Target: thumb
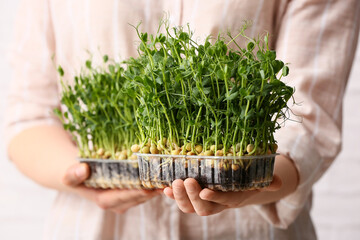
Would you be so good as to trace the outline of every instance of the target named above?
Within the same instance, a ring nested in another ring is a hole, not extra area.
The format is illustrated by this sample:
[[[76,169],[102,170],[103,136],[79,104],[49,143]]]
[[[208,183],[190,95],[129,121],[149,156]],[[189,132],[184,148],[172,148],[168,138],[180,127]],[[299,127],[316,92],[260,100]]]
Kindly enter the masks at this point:
[[[85,163],[77,163],[68,168],[63,178],[63,182],[65,185],[74,187],[79,185],[83,183],[89,176],[90,174],[90,170],[87,164]]]

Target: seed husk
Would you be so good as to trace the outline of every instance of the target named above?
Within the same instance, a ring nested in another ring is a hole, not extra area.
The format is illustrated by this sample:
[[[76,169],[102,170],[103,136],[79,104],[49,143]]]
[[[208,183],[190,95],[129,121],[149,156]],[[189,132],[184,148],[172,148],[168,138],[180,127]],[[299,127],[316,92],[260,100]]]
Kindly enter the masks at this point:
[[[119,160],[126,160],[127,159],[127,155],[126,155],[122,153],[119,155],[118,161]]]
[[[200,145],[197,145],[195,146],[195,150],[197,153],[201,153],[203,149],[204,148]]]
[[[239,152],[241,148],[241,144],[239,143],[237,143],[235,147],[235,151],[238,152]]]
[[[237,164],[232,164],[232,169],[235,171],[239,169],[241,167]]]
[[[135,144],[131,146],[131,151],[135,153],[138,152],[139,152],[140,148],[141,147],[137,144]]]
[[[228,163],[223,163],[223,168],[226,172],[227,171],[230,169],[230,164]]]
[[[187,151],[191,151],[191,143],[187,143],[185,148]]]
[[[152,144],[150,148],[151,155],[152,154],[158,154],[159,152],[158,147],[157,149],[156,145]]]
[[[180,149],[176,149],[171,151],[171,155],[180,155]]]
[[[106,159],[107,159],[111,157],[111,152],[109,151],[107,151],[105,152],[103,157]]]
[[[196,155],[196,153],[195,153],[191,151],[189,153],[188,151],[186,155]]]
[[[98,148],[97,155],[102,156],[104,155],[105,151],[103,148],[100,148],[99,150]]]
[[[246,149],[248,153],[252,152],[254,149],[254,145],[252,144],[248,144]]]
[[[167,139],[165,138],[164,137],[161,141],[161,139],[157,141],[158,145],[161,145],[166,146],[167,142]]]
[[[150,153],[150,147],[146,146],[145,146],[141,149],[141,153],[145,153],[146,154]]]
[[[181,148],[177,145],[179,144],[173,143],[172,144],[173,149],[175,149],[176,150]]]
[[[84,154],[85,157],[88,158],[89,158],[91,154],[90,153],[89,151],[85,151]],[[80,156],[79,155],[79,157],[80,157]]]
[[[273,152],[276,153],[278,149],[278,145],[274,143],[274,144],[271,145],[272,149]]]
[[[118,159],[121,153],[122,152],[117,151],[115,154],[115,158]]]
[[[260,155],[263,154],[263,149],[260,147],[259,146],[256,150],[256,155]]]
[[[209,150],[208,150],[204,152],[204,155],[207,156],[213,156],[214,155],[213,151]]]
[[[223,156],[224,154],[223,155],[223,150],[217,150],[217,153],[216,151],[215,156]]]
[[[161,140],[159,140],[157,144],[157,148],[159,151],[163,151],[164,150],[163,146],[161,142]]]
[[[137,156],[134,154],[132,154],[129,159],[132,160],[137,160]]]

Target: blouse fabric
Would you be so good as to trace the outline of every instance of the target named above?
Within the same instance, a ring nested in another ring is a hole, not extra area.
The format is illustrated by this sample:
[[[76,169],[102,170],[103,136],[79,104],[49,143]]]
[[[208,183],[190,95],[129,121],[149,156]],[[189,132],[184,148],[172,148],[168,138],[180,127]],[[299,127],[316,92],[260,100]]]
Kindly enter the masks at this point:
[[[300,184],[295,192],[275,203],[226,210],[216,215],[201,217],[194,214],[184,214],[178,209],[174,201],[163,196],[159,196],[120,215],[99,209],[94,203],[69,193],[59,192],[44,231],[44,239],[259,239],[316,239],[316,235],[310,216],[312,186],[330,165],[341,149],[342,101],[356,47],[360,18],[360,1],[356,0],[168,0],[139,0],[135,1],[119,0],[24,0],[19,9],[11,57],[14,70],[8,102],[6,135],[8,143],[15,135],[28,128],[40,125],[61,125],[52,112],[55,107],[59,107],[61,87],[56,69],[56,65],[61,65],[65,72],[65,78],[71,85],[75,75],[79,73],[85,61],[91,56],[94,65],[101,64],[102,55],[106,54],[117,62],[131,56],[136,57],[138,41],[135,30],[129,24],[136,25],[142,20],[141,30],[155,34],[160,19],[165,15],[169,16],[169,21],[172,26],[189,24],[199,42],[209,35],[216,36],[229,30],[235,34],[246,20],[251,20],[254,25],[245,32],[253,37],[269,32],[271,37],[271,47],[277,51],[278,58],[290,64],[290,75],[283,81],[296,88],[295,97],[297,105],[291,106],[295,121],[289,121],[275,134],[279,147],[279,152],[292,158],[300,174]]]

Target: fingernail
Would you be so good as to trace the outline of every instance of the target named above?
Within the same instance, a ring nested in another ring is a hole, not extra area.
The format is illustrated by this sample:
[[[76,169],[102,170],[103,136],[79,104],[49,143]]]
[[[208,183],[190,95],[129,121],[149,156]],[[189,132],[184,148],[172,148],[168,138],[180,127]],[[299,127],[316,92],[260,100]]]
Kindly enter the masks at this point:
[[[82,178],[85,177],[86,173],[86,171],[85,166],[81,165],[80,166],[76,168],[75,173],[75,174],[78,178]]]

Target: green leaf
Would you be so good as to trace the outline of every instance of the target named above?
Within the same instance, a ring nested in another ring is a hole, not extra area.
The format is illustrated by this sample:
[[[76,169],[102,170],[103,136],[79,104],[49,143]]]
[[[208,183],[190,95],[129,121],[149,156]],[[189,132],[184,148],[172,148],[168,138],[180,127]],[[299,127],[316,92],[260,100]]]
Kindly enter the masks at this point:
[[[264,61],[265,59],[265,55],[263,54],[264,53],[259,50],[257,53],[257,57],[260,61]]]
[[[276,59],[276,52],[272,50],[271,51],[267,51],[266,54],[265,54],[268,59],[272,61]]]
[[[89,69],[93,68],[92,67],[92,62],[89,60],[87,60],[86,63],[86,67]]]
[[[162,75],[161,75],[159,76],[154,80],[159,84],[162,85],[163,84]]]
[[[255,117],[256,116],[255,113],[255,109],[253,108],[251,108],[246,115],[246,119],[250,119]]]
[[[284,64],[282,61],[278,60],[274,60],[273,62],[272,60],[272,64],[275,75],[276,74],[283,68]]]
[[[264,38],[265,45],[268,46],[268,35],[265,35]]]
[[[209,94],[211,91],[211,87],[208,87],[203,89],[204,94]]]
[[[250,101],[254,99],[255,97],[255,95],[249,95],[245,97],[245,99]]]
[[[154,63],[157,64],[163,63],[164,59],[164,55],[163,51],[157,51],[153,56]]]
[[[60,118],[62,118],[62,112],[59,110],[61,109],[55,108],[53,111],[56,116]]]
[[[262,79],[264,80],[265,79],[265,75],[264,70],[260,70],[260,74]]]
[[[249,42],[247,46],[247,50],[250,51],[252,51],[255,47],[255,46],[254,42]]]
[[[184,41],[186,42],[189,38],[189,35],[185,32],[181,32],[179,36],[179,40]]]
[[[282,74],[283,76],[287,76],[289,74],[289,70],[288,66],[284,66],[282,70]]]
[[[108,67],[108,68],[110,72],[110,73],[114,74],[115,70],[115,69],[114,65],[111,65],[111,63]],[[91,63],[90,64],[91,66]]]
[[[228,101],[235,99],[239,94],[239,92],[235,92],[233,93],[228,96],[226,96],[225,100],[229,100]]]
[[[216,71],[216,77],[219,79],[224,79],[224,72],[220,69]]]
[[[64,75],[64,71],[62,67],[60,66],[59,65],[57,70],[60,76],[63,77]]]
[[[246,89],[242,88],[239,90],[240,95],[244,97],[245,96],[248,94]]]
[[[141,35],[141,39],[143,42],[147,42],[148,40],[148,34],[146,33],[142,33]]]
[[[104,63],[106,63],[107,62],[109,58],[108,55],[104,55],[103,58]]]

